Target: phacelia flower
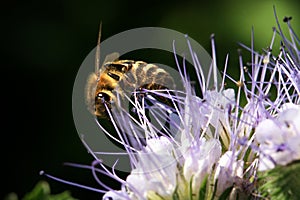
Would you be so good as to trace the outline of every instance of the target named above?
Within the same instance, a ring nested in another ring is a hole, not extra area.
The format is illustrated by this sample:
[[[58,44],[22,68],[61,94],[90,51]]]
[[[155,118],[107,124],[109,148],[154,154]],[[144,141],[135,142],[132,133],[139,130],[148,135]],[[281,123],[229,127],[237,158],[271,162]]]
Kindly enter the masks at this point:
[[[256,139],[259,144],[260,152],[260,162],[259,169],[262,170],[271,169],[275,167],[275,165],[286,165],[291,162],[295,160],[299,160],[300,158],[300,106],[293,104],[284,104],[282,109],[275,118],[266,119],[259,123],[256,129]]]
[[[262,197],[259,191],[258,175],[260,171],[269,170],[279,166],[284,166],[300,159],[300,109],[299,105],[300,99],[299,68],[300,54],[298,48],[299,42],[288,22],[291,35],[291,41],[284,36],[278,22],[278,29],[274,29],[273,37],[268,50],[261,54],[255,51],[252,44],[250,48],[242,44],[240,45],[250,51],[252,58],[250,64],[245,66],[241,53],[239,62],[240,74],[239,80],[234,80],[227,72],[227,62],[223,74],[223,81],[216,78],[217,69],[215,57],[214,37],[212,37],[213,60],[211,66],[211,77],[204,77],[202,67],[191,47],[189,52],[193,57],[195,70],[201,90],[201,97],[197,96],[195,90],[186,74],[185,65],[181,66],[175,53],[175,57],[185,90],[163,93],[164,97],[172,100],[173,106],[160,105],[160,109],[165,110],[168,127],[163,122],[160,128],[165,130],[161,133],[158,127],[153,125],[145,113],[145,107],[142,101],[133,101],[134,109],[138,117],[132,120],[125,108],[120,110],[118,115],[113,113],[117,131],[126,130],[127,134],[135,136],[137,146],[126,149],[131,158],[132,170],[124,182],[121,191],[110,190],[104,195],[104,199],[213,199],[224,198],[228,199],[247,198],[258,199]],[[275,57],[271,51],[277,34],[281,37],[281,46],[279,54]],[[161,112],[156,111],[157,102],[144,96],[143,97],[150,102],[153,107],[149,108],[153,118],[160,117]],[[224,88],[227,80],[234,82],[238,88]],[[147,142],[143,143],[137,135],[138,130],[142,132]],[[162,95],[161,91],[149,90],[146,94]],[[206,82],[212,77],[214,88],[208,88]],[[176,53],[176,40],[173,45]],[[130,145],[125,142],[125,147]]]
[[[265,182],[259,182],[259,171],[270,170],[279,166],[284,166],[300,160],[300,52],[298,48],[300,43],[290,24],[290,20],[286,20],[290,33],[290,40],[284,35],[275,13],[278,27],[273,29],[273,36],[268,49],[261,53],[255,51],[253,45],[253,32],[251,47],[239,44],[251,53],[251,62],[244,61],[240,52],[239,61],[240,76],[238,80],[234,80],[227,72],[227,56],[222,80],[218,80],[217,75],[216,57],[214,37],[211,37],[212,49],[212,60],[209,76],[204,77],[202,67],[192,47],[188,47],[193,60],[194,71],[187,70],[183,59],[182,64],[177,57],[175,40],[173,44],[174,55],[178,70],[181,76],[184,90],[143,90],[143,95],[136,93],[127,98],[132,105],[135,116],[122,106],[118,106],[109,113],[114,127],[120,138],[118,142],[122,144],[130,160],[131,171],[125,180],[119,178],[114,171],[114,166],[111,171],[103,165],[101,160],[94,156],[97,164],[90,167],[94,173],[95,178],[106,189],[103,199],[110,200],[136,200],[211,199],[260,199],[269,195],[260,192],[260,187]],[[120,190],[114,190],[102,184],[97,173],[107,176],[117,181],[122,185]],[[197,92],[189,79],[188,72],[197,74],[201,96],[196,96]],[[281,39],[279,55],[273,55],[272,50],[275,41],[275,36]],[[171,101],[173,105],[168,105],[156,99],[160,96]],[[236,88],[226,88],[225,83],[229,81],[235,82]],[[209,80],[213,80],[213,88],[208,87]],[[289,190],[289,195],[296,195],[295,190]],[[186,40],[190,46],[188,36]]]

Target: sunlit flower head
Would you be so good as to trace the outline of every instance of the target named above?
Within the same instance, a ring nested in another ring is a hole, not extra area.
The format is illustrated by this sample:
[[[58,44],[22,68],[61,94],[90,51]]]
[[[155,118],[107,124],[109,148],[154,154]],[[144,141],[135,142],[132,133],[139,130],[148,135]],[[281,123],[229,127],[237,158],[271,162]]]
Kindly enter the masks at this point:
[[[256,139],[258,143],[261,143],[259,147],[261,152],[259,169],[262,170],[271,169],[275,167],[275,165],[286,165],[295,160],[300,160],[300,126],[299,122],[300,116],[300,105],[290,104],[283,104],[283,110],[279,111],[278,116],[263,120],[256,128]]]
[[[216,59],[214,36],[211,37],[212,51],[212,61],[208,75],[204,75],[202,66],[187,37],[186,39],[193,62],[193,69],[187,69],[185,59],[178,59],[175,40],[173,44],[174,56],[184,90],[171,89],[151,90],[140,88],[134,91],[131,96],[126,96],[126,100],[131,104],[130,110],[122,106],[123,98],[118,98],[113,109],[108,112],[118,138],[108,135],[124,148],[130,160],[131,171],[125,180],[119,178],[115,171],[115,166],[119,164],[117,159],[112,169],[108,169],[91,149],[90,153],[95,156],[95,161],[90,168],[93,172],[95,178],[104,189],[98,191],[104,193],[103,199],[111,200],[130,199],[219,199],[240,199],[247,198],[258,199],[262,196],[259,191],[258,172],[272,169],[278,166],[284,166],[300,159],[300,52],[298,48],[300,42],[290,25],[290,19],[285,19],[289,32],[289,37],[285,36],[278,22],[278,27],[273,29],[273,35],[268,48],[261,53],[255,51],[253,46],[254,34],[252,32],[252,45],[239,44],[251,53],[251,61],[245,61],[239,53],[239,79],[235,80],[227,72],[229,56],[227,54],[222,75],[222,80],[218,80],[218,70]],[[122,185],[120,190],[115,190],[102,183],[99,174],[108,176]],[[275,40],[278,36],[281,40],[279,55],[273,55],[272,51]],[[189,77],[189,73],[195,73],[200,91],[196,90]],[[230,88],[226,86],[226,82],[233,82],[236,87]],[[211,80],[213,87],[208,87]]]
[[[212,37],[213,60],[209,77],[204,77],[202,68],[196,54],[190,49],[194,62],[194,71],[197,75],[200,88],[201,97],[197,96],[195,90],[190,81],[184,63],[180,64],[175,53],[176,62],[186,91],[144,91],[143,101],[137,100],[140,94],[136,94],[136,100],[132,102],[138,117],[133,119],[125,109],[113,118],[119,124],[114,127],[119,130],[125,130],[134,138],[136,146],[125,142],[128,152],[132,157],[132,171],[123,184],[125,190],[117,191],[110,191],[104,195],[104,199],[122,199],[120,193],[126,199],[205,199],[225,197],[231,199],[251,197],[255,199],[259,197],[257,178],[259,171],[273,168],[278,165],[286,165],[300,158],[300,129],[297,122],[300,121],[299,100],[300,90],[299,77],[300,73],[299,62],[300,55],[297,47],[299,43],[288,21],[287,22],[290,32],[290,40],[284,35],[278,22],[278,29],[274,28],[273,37],[267,50],[261,54],[254,50],[253,43],[250,47],[240,44],[251,53],[251,62],[245,65],[241,54],[239,58],[240,78],[236,81],[226,72],[228,55],[223,72],[223,78],[220,83],[216,77],[217,68],[215,54],[214,37]],[[281,39],[280,53],[276,56],[271,53],[275,39],[278,35]],[[155,98],[147,98],[147,96],[161,96],[172,100],[172,106],[161,103]],[[155,126],[149,119],[149,112],[152,120],[166,118],[165,122]],[[236,83],[237,88],[225,88],[225,83],[229,81]],[[136,126],[143,132],[145,143],[138,136]],[[213,79],[214,88],[208,88],[207,79]],[[144,101],[151,102],[151,107],[146,107]],[[176,40],[173,47],[176,53]]]

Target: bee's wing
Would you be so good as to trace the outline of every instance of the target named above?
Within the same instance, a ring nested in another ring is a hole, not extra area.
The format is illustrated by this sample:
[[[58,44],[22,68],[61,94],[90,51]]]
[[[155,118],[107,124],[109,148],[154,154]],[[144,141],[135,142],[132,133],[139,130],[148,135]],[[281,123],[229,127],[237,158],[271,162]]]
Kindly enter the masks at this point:
[[[120,56],[120,54],[116,52],[114,52],[112,53],[107,55],[104,60],[103,64],[107,63],[108,62],[112,62],[118,60]]]
[[[97,85],[97,81],[98,77],[96,74],[97,73],[91,73],[88,78],[85,87],[85,102],[89,111],[93,114],[94,114],[95,110],[94,105],[95,107],[95,93]]]

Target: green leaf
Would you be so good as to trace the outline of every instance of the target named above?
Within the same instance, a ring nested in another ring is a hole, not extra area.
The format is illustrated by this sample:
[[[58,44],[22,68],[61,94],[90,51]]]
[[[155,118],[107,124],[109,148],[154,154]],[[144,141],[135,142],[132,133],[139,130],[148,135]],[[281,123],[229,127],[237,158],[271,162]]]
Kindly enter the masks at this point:
[[[224,200],[228,199],[229,196],[233,188],[233,186],[228,188],[227,188],[220,196],[218,200]]]
[[[23,200],[33,200],[37,199],[42,200],[47,200],[47,196],[51,195],[50,194],[50,187],[48,183],[44,181],[39,181],[41,182],[38,182],[32,191],[28,193],[24,196]]]
[[[261,185],[259,188],[260,195],[264,197],[269,198],[273,200],[299,200],[300,198],[300,194],[299,190],[300,186],[300,161],[298,161],[290,164],[286,166],[280,166],[273,169],[269,171],[262,173],[262,171],[259,175],[259,185]]]
[[[189,200],[192,200],[193,198],[193,188],[192,187],[194,176],[192,176],[190,180],[188,189],[189,191]]]
[[[147,199],[150,200],[164,200],[164,197],[163,197],[154,191],[151,191],[151,190],[147,192]]]
[[[172,199],[175,200],[180,200],[179,196],[178,191],[177,192],[178,187],[176,187],[175,191],[172,195]]]
[[[71,196],[69,191],[65,191],[59,194],[51,195],[49,198],[49,200],[78,200],[76,199]]]
[[[12,192],[12,193],[7,194],[4,199],[5,200],[18,200],[18,198],[17,194]]]
[[[207,175],[203,181],[202,181],[199,192],[199,200],[204,200],[206,197],[206,193],[207,183],[208,177]]]
[[[50,191],[50,187],[48,183],[44,181],[39,181],[41,182],[38,182],[32,191],[26,194],[22,200],[76,200],[75,198],[71,197],[70,193],[67,191],[63,192],[59,194],[51,195]]]

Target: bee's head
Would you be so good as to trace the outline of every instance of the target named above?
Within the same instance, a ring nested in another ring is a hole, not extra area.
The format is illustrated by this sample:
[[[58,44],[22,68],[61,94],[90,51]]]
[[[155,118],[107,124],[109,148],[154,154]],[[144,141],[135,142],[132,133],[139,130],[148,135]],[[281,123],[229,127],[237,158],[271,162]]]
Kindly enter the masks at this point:
[[[109,117],[108,115],[107,108],[110,109],[111,109],[111,103],[112,99],[110,95],[104,92],[98,92],[95,97],[95,115],[101,118],[105,118]]]

